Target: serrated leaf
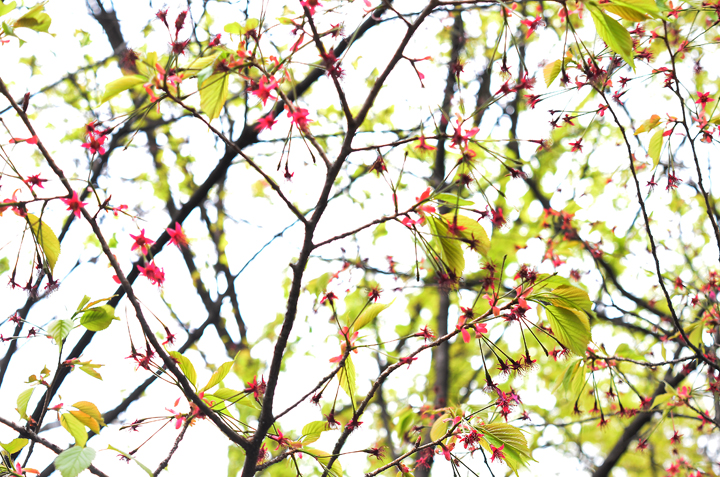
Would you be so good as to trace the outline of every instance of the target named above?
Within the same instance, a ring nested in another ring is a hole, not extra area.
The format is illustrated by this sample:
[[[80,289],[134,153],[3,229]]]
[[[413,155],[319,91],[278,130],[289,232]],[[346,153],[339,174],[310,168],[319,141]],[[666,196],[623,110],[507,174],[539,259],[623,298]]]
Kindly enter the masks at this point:
[[[549,300],[553,305],[568,308],[572,308],[589,313],[591,312],[592,303],[587,292],[571,285],[562,285],[552,290],[553,297]]]
[[[627,6],[608,4],[601,5],[604,10],[617,15],[626,20],[636,22],[644,21],[648,19],[647,16],[631,8],[625,7]]]
[[[372,322],[378,315],[382,311],[388,308],[394,301],[386,304],[378,303],[374,303],[369,305],[364,309],[355,322],[352,327],[352,331],[357,331],[368,324]]]
[[[176,359],[179,364],[180,369],[188,380],[193,386],[193,387],[197,387],[196,382],[197,378],[197,374],[193,365],[189,359],[176,351],[170,351],[170,356]]]
[[[54,461],[55,468],[60,471],[63,477],[75,477],[90,466],[96,455],[95,449],[76,446],[74,446],[62,452]]]
[[[653,160],[653,171],[659,163],[660,155],[662,149],[663,143],[663,130],[659,129],[651,138],[648,148],[648,153],[649,157]]]
[[[11,455],[17,453],[26,446],[29,442],[29,440],[24,438],[17,438],[7,444],[0,444],[0,445],[7,453]]]
[[[433,233],[434,237],[440,248],[440,255],[443,262],[457,277],[461,276],[465,266],[465,262],[463,252],[460,246],[461,242],[455,238],[448,235],[448,227],[446,223],[443,219],[438,219],[431,217],[427,217],[427,221]]]
[[[89,330],[94,332],[101,331],[109,327],[112,321],[116,319],[113,306],[107,305],[101,305],[103,306],[91,308],[84,312],[80,320],[80,324]]]
[[[494,423],[477,427],[477,430],[485,436],[481,440],[481,445],[488,450],[490,450],[487,445],[483,445],[483,440],[494,445],[496,447],[504,446],[502,451],[505,456],[505,461],[517,474],[517,469],[525,464],[529,460],[534,460],[527,445],[527,442],[522,432],[518,429],[506,423]]]
[[[642,125],[635,131],[634,135],[640,134],[644,132],[647,132],[653,129],[659,125],[661,119],[659,115],[653,114],[648,120],[644,121]]]
[[[610,49],[620,55],[633,70],[635,69],[632,47],[633,49],[633,43],[629,32],[619,23],[606,14],[595,5],[588,6],[598,34],[605,42]]]
[[[32,214],[27,214],[26,218],[30,226],[36,241],[41,248],[44,255],[47,261],[47,265],[52,273],[61,251],[60,244],[55,234],[50,227],[45,224],[40,218]]]
[[[84,372],[97,379],[102,380],[101,375],[94,369],[105,365],[91,364],[91,361],[89,361],[84,363],[80,363],[80,370]]]
[[[87,432],[85,429],[85,425],[77,418],[73,415],[68,413],[60,414],[60,422],[63,428],[65,428],[73,437],[77,446],[84,447],[88,437]]]
[[[219,116],[227,98],[228,90],[228,75],[224,73],[220,73],[211,75],[202,85],[202,88],[200,88],[201,110],[207,115],[209,120],[211,121]]]
[[[124,457],[133,461],[141,468],[150,476],[152,477],[154,476],[153,472],[149,468],[144,465],[131,455],[121,450],[116,448],[111,445],[108,445],[108,449],[119,453],[124,456]]]
[[[476,221],[465,216],[459,215],[455,216],[455,213],[449,213],[442,216],[450,223],[456,223],[459,229],[459,240],[470,247],[475,247],[475,251],[486,257],[490,247],[490,241],[484,228]]]
[[[135,86],[148,82],[148,78],[140,75],[128,75],[108,83],[105,88],[105,91],[100,101],[101,104],[116,96],[122,92],[127,90]]]
[[[436,441],[441,438],[447,433],[448,429],[448,421],[452,417],[448,414],[443,414],[434,422],[431,428],[430,435],[431,441]]]
[[[543,70],[543,74],[545,81],[547,87],[549,87],[558,76],[562,69],[562,60],[556,60],[544,66]]]
[[[105,426],[104,418],[98,409],[97,406],[90,402],[85,401],[81,401],[73,404],[72,406],[90,416],[98,422],[101,426]]]
[[[555,306],[545,306],[545,310],[553,332],[558,341],[566,347],[580,356],[584,356],[591,337],[590,327],[588,317],[584,312],[573,309]]]
[[[223,364],[215,371],[206,385],[198,392],[203,392],[210,389],[222,381],[227,375],[231,369],[233,365],[233,361],[230,361]]]
[[[338,374],[338,379],[342,388],[354,403],[356,390],[356,371],[354,365],[350,356],[348,356],[343,367]]]
[[[335,459],[331,468],[326,467],[331,458],[331,454],[327,453],[327,452],[312,448],[303,448],[303,452],[313,457],[321,464],[323,468],[328,470],[330,475],[333,477],[343,477],[343,470],[340,464],[339,459]]]
[[[35,388],[31,388],[24,391],[18,395],[17,402],[17,407],[16,409],[20,415],[21,419],[29,419],[26,413],[28,404]]]
[[[85,413],[81,411],[69,411],[73,416],[85,426],[92,430],[93,432],[98,433],[100,432],[100,426],[98,422],[92,417]]]
[[[72,330],[73,328],[73,321],[68,319],[56,319],[49,324],[47,328],[47,332],[55,341],[59,345],[61,345]]]
[[[623,18],[632,21],[642,21],[647,20],[646,14],[656,18],[660,18],[660,10],[654,0],[612,0],[612,6],[619,9],[628,16],[623,16],[623,15],[607,8],[607,4],[603,4],[603,7],[610,11],[619,15]],[[630,15],[639,20],[631,20]],[[633,12],[639,16],[633,16],[630,11]]]

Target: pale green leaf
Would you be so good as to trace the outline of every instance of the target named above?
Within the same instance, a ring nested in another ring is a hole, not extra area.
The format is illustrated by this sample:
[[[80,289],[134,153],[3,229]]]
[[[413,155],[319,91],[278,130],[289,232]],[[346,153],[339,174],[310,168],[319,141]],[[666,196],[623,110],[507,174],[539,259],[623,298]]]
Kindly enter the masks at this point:
[[[91,299],[89,296],[85,295],[78,306],[76,311],[78,311],[79,312],[83,307],[89,303]]]
[[[179,364],[180,369],[191,384],[196,387],[197,374],[193,365],[189,359],[176,351],[170,351],[170,356],[176,359]]]
[[[312,448],[303,448],[303,452],[313,457],[322,465],[323,469],[327,469],[332,477],[343,477],[343,470],[340,464],[339,459],[335,459],[331,468],[328,469],[327,465],[331,458],[331,454],[327,453],[327,452]]]
[[[32,214],[27,214],[26,218],[29,223],[35,239],[39,246],[40,246],[47,261],[47,265],[52,273],[61,251],[60,244],[55,234],[50,227],[45,224],[40,218]]]
[[[551,293],[553,297],[549,301],[556,306],[568,308],[572,308],[590,313],[591,311],[592,303],[587,292],[571,285],[562,285],[554,289],[553,289]]]
[[[128,75],[108,83],[105,88],[105,91],[100,101],[101,104],[116,96],[122,92],[127,90],[135,86],[148,82],[148,78],[140,75]]]
[[[2,16],[8,13],[14,9],[16,8],[16,3],[17,2],[13,1],[7,4],[0,4],[0,16]]]
[[[307,445],[316,441],[320,438],[322,432],[326,431],[330,429],[328,422],[324,421],[315,421],[309,423],[303,427],[302,432],[303,437],[301,440],[303,445]]]
[[[545,81],[547,87],[549,87],[558,76],[562,69],[562,60],[556,60],[544,66],[543,70],[543,74]]]
[[[28,404],[35,388],[30,388],[20,393],[17,399],[17,407],[16,409],[20,415],[22,419],[29,419],[26,413]]]
[[[68,319],[56,319],[49,324],[47,328],[47,332],[49,336],[50,336],[60,345],[62,344],[73,328],[73,321]]]
[[[524,435],[520,430],[506,423],[494,423],[477,427],[478,431],[485,436],[481,441],[481,445],[488,450],[490,450],[488,446],[483,444],[483,440],[497,447],[504,446],[502,451],[505,456],[505,461],[517,474],[517,469],[526,464],[528,460],[534,460],[529,449]]]
[[[490,241],[484,228],[476,221],[465,216],[459,215],[455,216],[455,213],[449,213],[442,216],[450,223],[456,223],[459,230],[459,236],[457,239],[472,249],[486,257],[490,247]]]
[[[350,356],[348,356],[343,367],[338,374],[339,381],[342,388],[354,402],[356,390],[356,371],[354,365]]]
[[[448,269],[454,273],[457,277],[461,276],[465,266],[465,262],[463,252],[460,245],[462,242],[456,238],[448,235],[448,228],[445,220],[428,217],[427,221],[430,226],[437,243],[439,243],[440,249],[440,255],[443,262]]]
[[[201,109],[208,117],[211,121],[219,116],[227,98],[228,90],[228,75],[224,73],[214,74],[205,81],[200,89]]]
[[[448,430],[448,421],[451,420],[451,416],[448,414],[443,414],[437,419],[436,419],[431,428],[430,433],[430,438],[433,442],[438,440],[446,434]]]
[[[635,70],[633,55],[633,43],[629,33],[622,25],[607,15],[595,5],[589,5],[589,9],[595,25],[597,33],[605,42],[610,49],[615,52],[622,58]]]
[[[74,446],[59,454],[54,462],[55,468],[60,471],[63,477],[75,477],[88,468],[95,457],[96,453],[95,449],[76,446]]]
[[[382,311],[389,307],[394,301],[386,304],[378,303],[374,303],[369,305],[365,308],[357,319],[352,327],[352,331],[357,331],[368,324],[372,322],[378,315]]]
[[[14,454],[18,452],[22,449],[29,443],[28,439],[22,438],[17,438],[6,444],[0,444],[1,447],[10,454]]]
[[[105,329],[109,327],[113,320],[117,319],[114,314],[114,308],[110,305],[102,305],[102,306],[91,308],[85,312],[83,314],[80,320],[80,324],[89,330],[97,332]]]
[[[662,149],[663,143],[663,130],[659,128],[651,138],[648,148],[648,153],[649,157],[653,160],[653,171],[659,163],[660,155]]]

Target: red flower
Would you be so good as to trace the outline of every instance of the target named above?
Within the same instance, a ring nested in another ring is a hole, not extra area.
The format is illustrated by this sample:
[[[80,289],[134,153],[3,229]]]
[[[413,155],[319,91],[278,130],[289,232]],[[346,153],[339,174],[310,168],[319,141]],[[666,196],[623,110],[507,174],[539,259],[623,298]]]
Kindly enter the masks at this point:
[[[341,342],[340,344],[342,353],[338,356],[334,357],[329,360],[331,362],[337,362],[341,361],[345,353],[348,342],[352,348],[360,333],[357,331],[350,336],[348,336],[349,331],[348,327],[343,327],[340,332],[341,337]],[[353,351],[357,354],[357,348]]]
[[[476,333],[476,337],[479,338],[483,334],[488,332],[488,331],[485,324],[483,323],[479,323],[474,325],[474,328]]]
[[[96,137],[92,131],[88,135],[88,142],[82,144],[82,148],[87,148],[93,154],[100,153],[102,156],[106,151],[103,145],[108,136],[102,134]]]
[[[415,198],[416,202],[419,203],[426,201],[429,197],[432,189],[429,186],[420,196]],[[419,211],[428,213],[432,213],[436,212],[435,206],[427,205],[422,205],[418,207]]]
[[[569,143],[572,147],[572,148],[571,152],[574,152],[578,151],[582,152],[582,137],[575,142],[571,142]]]
[[[436,147],[429,145],[426,143],[426,139],[424,135],[421,135],[419,138],[420,144],[415,146],[415,149],[419,149],[424,150],[431,151],[436,149]]]
[[[704,110],[705,110],[707,103],[715,101],[713,100],[715,99],[709,98],[709,92],[705,92],[705,93],[698,92],[698,99],[694,102],[697,104],[701,104],[703,109]]]
[[[252,392],[255,399],[259,402],[259,398],[263,396],[265,392],[266,388],[266,383],[264,380],[264,376],[261,376],[261,381],[259,384],[257,381],[257,376],[255,375],[252,382],[247,382],[244,391],[248,393]]]
[[[140,248],[143,254],[147,254],[151,245],[155,242],[151,239],[145,237],[145,231],[143,228],[138,236],[130,234],[130,235],[135,241],[131,248],[131,251],[135,251],[138,248]]]
[[[402,357],[398,359],[401,364],[407,364],[409,369],[411,363],[419,358],[416,357]]]
[[[418,332],[413,335],[414,336],[419,337],[423,337],[425,341],[426,341],[435,337],[434,334],[431,329],[430,330],[426,324],[419,332]]]
[[[151,283],[156,284],[159,286],[162,286],[165,279],[164,270],[156,266],[154,261],[149,263],[146,267],[138,266],[140,273],[151,281]]]
[[[266,104],[267,99],[271,99],[275,100],[278,98],[271,96],[271,91],[277,88],[278,84],[274,77],[269,81],[267,77],[263,76],[260,80],[256,88],[250,92],[262,100],[263,106]]]
[[[528,27],[528,31],[526,35],[526,39],[530,37],[537,29],[537,28],[543,24],[543,20],[541,16],[536,16],[535,20],[530,20],[526,19],[521,21],[521,25],[522,24]]]
[[[11,138],[9,142],[11,144],[23,142],[27,142],[29,144],[37,144],[39,138],[35,135],[30,138],[25,139],[19,138]]]
[[[80,209],[88,203],[81,202],[78,197],[77,192],[73,191],[72,197],[68,199],[60,199],[64,204],[68,206],[68,211],[72,211],[77,218],[80,218],[81,213]]]
[[[267,115],[263,117],[258,120],[255,126],[256,131],[260,132],[266,129],[271,130],[273,125],[277,123],[272,113],[268,113]]]
[[[187,248],[188,244],[188,239],[183,230],[180,224],[176,221],[174,229],[170,228],[165,229],[170,236],[170,240],[169,243],[175,245],[179,248]]]
[[[29,176],[26,180],[25,178],[24,182],[31,188],[31,191],[34,186],[37,186],[41,188],[44,188],[43,183],[49,181],[46,179],[41,179],[38,174],[36,175]]]
[[[307,129],[308,124],[314,121],[307,118],[309,114],[308,110],[303,108],[299,108],[294,111],[288,111],[287,116],[291,118],[293,124],[295,124],[299,129],[303,130]]]
[[[307,8],[311,16],[315,14],[315,9],[323,5],[319,3],[319,0],[301,0],[300,2],[303,7]]]
[[[490,444],[491,449],[492,453],[491,458],[491,462],[493,462],[497,458],[501,460],[505,458],[505,456],[501,449],[505,448],[503,443],[500,447],[495,447],[494,445]]]

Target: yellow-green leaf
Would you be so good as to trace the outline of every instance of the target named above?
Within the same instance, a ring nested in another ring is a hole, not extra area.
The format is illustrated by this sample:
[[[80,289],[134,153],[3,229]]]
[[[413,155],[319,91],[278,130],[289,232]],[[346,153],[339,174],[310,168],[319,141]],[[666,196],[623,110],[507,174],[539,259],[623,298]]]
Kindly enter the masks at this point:
[[[23,448],[29,443],[28,439],[22,438],[17,438],[7,444],[0,444],[1,447],[9,454],[14,454],[18,452]]]
[[[477,430],[485,436],[480,442],[483,447],[489,450],[488,446],[483,444],[489,443],[497,447],[504,446],[502,451],[505,456],[505,461],[517,474],[517,469],[521,466],[525,465],[528,460],[534,461],[529,449],[524,435],[520,430],[506,423],[493,423],[482,426],[478,426]]]
[[[343,470],[340,464],[339,459],[335,459],[330,469],[326,466],[329,464],[331,458],[331,454],[327,453],[327,452],[312,448],[304,448],[303,452],[313,457],[322,465],[323,469],[327,469],[332,477],[343,477]]]
[[[320,438],[322,432],[326,431],[330,429],[328,422],[324,421],[315,421],[309,423],[303,427],[302,432],[303,437],[301,440],[303,445],[307,445],[316,441]]]
[[[393,302],[385,304],[379,303],[374,303],[369,305],[365,308],[357,319],[352,327],[352,331],[356,331],[360,329],[370,323],[377,317],[379,313],[389,307]]]
[[[73,324],[72,320],[66,319],[57,319],[48,324],[47,331],[48,335],[52,337],[58,345],[62,344],[73,328]]]
[[[55,234],[50,227],[45,224],[40,218],[32,214],[27,214],[26,218],[30,226],[36,241],[44,254],[50,271],[53,272],[56,263],[61,252],[60,244]]]
[[[632,49],[633,43],[629,33],[622,25],[607,15],[595,5],[589,5],[588,7],[594,22],[598,35],[604,40],[608,47],[626,61],[634,71],[635,68]]]
[[[448,235],[448,229],[447,224],[444,219],[436,219],[428,216],[427,220],[436,240],[440,246],[440,252],[441,258],[446,267],[454,273],[458,278],[462,275],[465,265],[464,255],[460,245],[462,242],[455,238]]]
[[[14,9],[16,8],[16,3],[17,2],[13,1],[7,4],[0,4],[0,16],[2,16],[8,13]]]
[[[350,356],[348,356],[343,367],[338,374],[339,381],[342,388],[350,398],[354,401],[356,392],[356,372],[354,365]]]
[[[117,319],[114,314],[114,308],[110,305],[102,305],[102,306],[91,308],[84,312],[80,320],[80,324],[89,330],[97,332],[105,329],[109,327],[113,320]]]
[[[490,246],[490,241],[484,228],[476,221],[468,217],[460,215],[455,216],[455,213],[449,213],[442,216],[450,223],[456,223],[459,230],[459,235],[458,239],[483,256],[487,256]]]
[[[112,450],[121,454],[128,459],[132,460],[140,467],[151,477],[155,476],[154,475],[151,469],[150,469],[141,463],[131,455],[125,452],[110,445],[108,447],[109,450]]]
[[[170,351],[170,356],[176,359],[179,364],[180,369],[191,384],[195,387],[197,387],[196,383],[197,375],[194,367],[190,360],[177,351]]]
[[[28,404],[35,388],[30,388],[20,393],[17,399],[17,407],[16,409],[20,415],[22,419],[29,419],[26,413]]]
[[[431,428],[430,434],[430,438],[433,442],[438,440],[446,434],[448,430],[448,421],[452,417],[448,414],[443,414],[434,422]]]
[[[100,432],[100,426],[98,422],[92,417],[85,413],[81,411],[69,411],[74,417],[84,425],[92,430],[93,432],[98,433]]]
[[[543,74],[545,81],[547,87],[549,87],[557,77],[561,71],[562,67],[562,60],[556,60],[544,66],[543,70]]]
[[[571,285],[562,285],[552,290],[551,294],[554,297],[549,300],[552,304],[561,307],[572,308],[590,313],[591,309],[592,303],[587,292]]]
[[[100,102],[102,104],[120,93],[138,85],[148,82],[148,80],[145,76],[137,75],[128,75],[113,81],[107,84],[103,95]]]
[[[47,33],[52,20],[49,15],[43,11],[46,2],[43,2],[36,5],[14,22],[13,28],[28,28],[35,31]]]
[[[591,337],[590,327],[588,317],[584,312],[573,309],[556,306],[546,306],[545,310],[553,332],[558,341],[573,352],[581,356],[585,355],[586,349]]]
[[[231,369],[233,365],[233,361],[230,361],[223,364],[214,372],[209,381],[199,392],[203,392],[210,389],[222,381],[227,375]]]
[[[210,121],[218,117],[222,109],[227,98],[228,90],[228,74],[220,73],[222,74],[214,74],[204,81],[200,89],[201,109],[208,117]]]
[[[106,426],[102,415],[98,409],[93,403],[85,401],[81,401],[73,404],[72,406],[90,416],[98,422],[102,426]]]
[[[77,446],[84,447],[88,437],[84,424],[74,416],[68,413],[65,413],[60,415],[60,423],[73,437]]]
[[[661,119],[659,115],[653,114],[648,120],[644,121],[642,125],[635,131],[634,135],[637,135],[641,133],[650,131],[659,125]]]
[[[649,157],[653,160],[653,169],[655,169],[659,163],[660,155],[662,149],[663,141],[663,130],[659,129],[651,138],[648,148],[648,153]]]

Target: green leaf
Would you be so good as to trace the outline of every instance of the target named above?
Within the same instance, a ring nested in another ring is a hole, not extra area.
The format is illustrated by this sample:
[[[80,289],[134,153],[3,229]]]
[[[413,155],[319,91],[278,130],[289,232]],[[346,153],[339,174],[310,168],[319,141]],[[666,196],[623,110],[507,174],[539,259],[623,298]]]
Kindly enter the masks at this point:
[[[616,356],[635,360],[640,361],[645,361],[645,357],[632,348],[626,343],[621,343],[616,349],[614,354]]]
[[[505,461],[517,474],[517,469],[525,464],[529,460],[534,460],[529,449],[524,435],[520,430],[506,423],[494,423],[482,426],[478,426],[477,430],[484,435],[484,439],[496,447],[503,445],[504,447],[502,451],[505,456]]]
[[[105,329],[109,327],[113,320],[117,319],[114,314],[114,308],[109,305],[102,305],[102,306],[91,308],[85,312],[83,314],[80,320],[80,324],[89,330],[97,332]]]
[[[626,20],[636,22],[644,21],[648,19],[647,16],[633,9],[622,5],[604,4],[603,9],[609,12],[617,15]]]
[[[558,76],[562,69],[562,60],[556,60],[544,66],[543,70],[543,74],[545,81],[547,87],[549,87]]]
[[[442,201],[452,206],[466,206],[474,204],[474,202],[460,198],[456,195],[444,193],[434,195],[434,199]]]
[[[356,391],[356,372],[354,365],[350,356],[348,356],[343,367],[338,374],[339,381],[342,388],[351,399],[354,402]]]
[[[374,303],[369,305],[364,309],[355,322],[352,327],[351,331],[357,331],[368,324],[372,322],[378,315],[382,311],[388,308],[394,301],[386,304],[378,303]]]
[[[138,85],[148,82],[148,78],[140,75],[128,75],[108,83],[105,88],[105,91],[100,101],[101,104],[116,96],[120,93]]]
[[[634,21],[642,21],[647,20],[647,14],[656,18],[660,18],[660,10],[654,0],[613,0],[611,5],[604,4],[603,6],[606,10],[616,14],[627,20]]]
[[[102,415],[98,409],[93,403],[85,401],[82,401],[74,403],[74,404],[71,406],[85,413],[90,416],[94,419],[102,426],[106,426]]]
[[[447,223],[442,219],[438,219],[431,217],[427,217],[427,221],[436,240],[440,247],[440,254],[443,262],[457,277],[461,276],[465,266],[465,262],[463,252],[460,245],[462,243],[454,237],[449,236]]]
[[[556,306],[568,308],[572,308],[589,313],[591,312],[592,303],[587,292],[579,288],[569,285],[562,285],[552,290],[553,297],[549,301]]]
[[[455,217],[454,213],[448,213],[443,216],[452,224],[455,220],[460,231],[460,240],[474,250],[486,257],[490,247],[490,241],[484,228],[476,221],[465,216],[459,215]]]
[[[190,78],[197,75],[200,71],[213,66],[213,65],[220,54],[219,52],[205,57],[200,57],[195,59],[183,68],[187,73],[184,78]]]
[[[131,455],[121,450],[116,448],[111,445],[108,445],[108,450],[112,450],[119,453],[128,459],[132,460],[150,476],[153,477],[153,473],[151,469],[144,465]]]
[[[52,273],[61,251],[60,244],[56,236],[50,227],[45,224],[40,218],[32,214],[27,214],[26,218],[30,226],[36,241],[41,248],[47,261],[47,265]]]
[[[431,428],[430,435],[430,439],[434,442],[441,438],[447,433],[448,429],[448,421],[452,417],[448,414],[443,414],[434,422]]]
[[[78,306],[76,311],[78,311],[78,312],[83,309],[83,307],[89,303],[91,299],[89,296],[85,295]]]
[[[330,429],[329,424],[325,421],[315,421],[309,423],[303,427],[302,432],[303,437],[301,440],[303,445],[307,445],[316,441],[320,438],[322,432],[326,431]]]
[[[43,2],[36,5],[14,22],[13,27],[16,28],[28,28],[35,31],[47,33],[51,23],[51,19],[49,15],[43,11],[46,2]]]
[[[664,130],[660,129],[651,137],[648,149],[648,153],[649,157],[653,159],[653,171],[659,163],[660,155],[662,149],[663,141],[663,131]]]
[[[333,463],[332,467],[328,469],[327,466],[331,458],[331,454],[327,453],[327,452],[312,448],[304,448],[303,452],[313,457],[321,464],[323,468],[328,470],[330,475],[333,477],[343,477],[343,471],[338,458]]]
[[[197,374],[193,365],[189,359],[176,351],[170,351],[170,356],[176,359],[179,364],[181,370],[191,384],[196,387]]]
[[[306,287],[308,291],[318,296],[325,291],[328,284],[332,276],[329,272],[324,274],[319,277],[309,281]]]
[[[10,454],[14,454],[18,452],[22,449],[29,443],[28,439],[22,438],[17,438],[7,444],[0,444],[1,447]]]
[[[199,392],[203,392],[210,389],[222,381],[227,375],[231,369],[233,365],[233,361],[224,363],[220,366],[218,370],[214,372],[209,381]]]
[[[1,275],[6,272],[10,269],[9,260],[5,257],[3,257],[0,261],[0,275]]]
[[[17,407],[16,409],[20,415],[22,419],[29,419],[26,413],[28,404],[35,388],[30,388],[20,393],[17,399]]]
[[[95,449],[76,446],[74,446],[62,452],[54,461],[55,468],[60,471],[63,477],[75,477],[89,467],[96,455]]]
[[[214,74],[205,81],[200,89],[201,109],[208,117],[210,121],[218,117],[227,98],[228,90],[228,75],[224,73]]]
[[[573,309],[555,306],[546,306],[545,310],[554,335],[562,345],[569,349],[580,356],[584,356],[591,337],[590,327],[588,317],[584,312]]]
[[[85,426],[92,430],[93,432],[98,433],[100,432],[100,426],[98,422],[94,418],[87,414],[81,411],[68,411],[73,416]]]
[[[85,425],[77,418],[73,415],[68,413],[60,414],[60,423],[73,437],[77,446],[84,447],[88,437],[87,432],[85,429]]]
[[[634,135],[637,135],[652,130],[660,124],[661,119],[659,115],[653,114],[650,118],[643,122],[641,126],[635,131]]]
[[[588,5],[591,14],[598,34],[605,42],[610,49],[620,55],[634,71],[635,68],[632,49],[633,43],[630,35],[626,29],[615,20],[610,17],[601,10],[595,5]]]
[[[16,3],[17,2],[13,1],[11,3],[7,4],[0,4],[0,16],[2,16],[8,13],[16,8]]]
[[[56,319],[49,324],[47,329],[47,333],[53,338],[58,345],[62,344],[73,328],[73,321],[68,319]]]

